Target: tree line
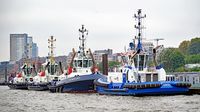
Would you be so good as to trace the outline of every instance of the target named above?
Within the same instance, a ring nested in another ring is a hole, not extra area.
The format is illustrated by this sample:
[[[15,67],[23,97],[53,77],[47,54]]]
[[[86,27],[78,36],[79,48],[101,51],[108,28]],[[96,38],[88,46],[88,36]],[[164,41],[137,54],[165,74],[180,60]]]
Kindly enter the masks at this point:
[[[188,41],[185,41],[187,40],[181,42],[178,48],[166,48],[162,51],[158,57],[158,62],[163,64],[166,71],[169,72],[185,72],[196,71],[200,71],[200,67],[193,68],[189,69],[184,67],[185,64],[200,64],[200,37],[197,37],[192,39]]]

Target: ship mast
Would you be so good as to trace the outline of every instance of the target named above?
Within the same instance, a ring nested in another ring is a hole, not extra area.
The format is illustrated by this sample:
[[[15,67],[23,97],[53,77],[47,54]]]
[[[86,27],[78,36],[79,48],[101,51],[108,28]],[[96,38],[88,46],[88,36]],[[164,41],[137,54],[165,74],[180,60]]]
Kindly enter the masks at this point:
[[[54,48],[54,42],[57,40],[52,37],[54,36],[51,36],[50,39],[48,39],[49,46],[48,47],[50,51],[49,55],[50,61],[51,64],[55,62],[54,55],[54,50],[55,46]]]
[[[84,26],[83,24],[81,29],[79,29],[79,31],[81,34],[80,38],[79,36],[80,44],[79,48],[80,50],[80,54],[81,52],[83,56],[86,56],[85,51],[85,47],[86,35],[88,35],[88,30],[85,29]]]
[[[138,44],[136,50],[140,50],[138,49],[142,50],[142,41],[141,43],[142,35],[142,29],[144,29],[144,27],[142,25],[142,19],[145,18],[146,18],[146,13],[143,17],[142,14],[141,9],[137,9],[139,10],[136,12],[138,12],[136,16],[136,14],[134,14],[134,18],[137,19],[138,24],[134,26],[136,27],[135,28],[139,31],[136,33],[138,33],[136,37],[134,38],[138,39]]]

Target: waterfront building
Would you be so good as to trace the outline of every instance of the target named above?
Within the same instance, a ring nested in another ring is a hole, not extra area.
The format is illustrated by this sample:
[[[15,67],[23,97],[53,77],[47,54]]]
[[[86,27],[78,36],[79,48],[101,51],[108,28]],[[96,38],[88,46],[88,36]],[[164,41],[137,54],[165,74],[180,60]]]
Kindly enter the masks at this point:
[[[26,34],[10,34],[10,61],[16,61],[20,60],[23,56],[26,50],[27,40],[28,35]]]
[[[25,47],[26,47],[27,51],[24,52],[26,52],[23,57],[27,56],[26,55],[27,53],[28,58],[32,58],[32,46],[33,48],[32,44],[33,46],[33,41],[32,37],[27,37],[27,43]]]
[[[93,54],[94,58],[97,63],[102,62],[102,56],[103,54],[107,54],[108,56],[108,61],[113,61],[113,50],[112,49],[109,49],[105,50],[95,50]]]
[[[32,56],[33,58],[38,57],[38,47],[36,43],[32,43]]]
[[[197,64],[186,64],[185,67],[187,69],[195,68],[196,67],[200,67],[200,63],[195,63]]]
[[[113,54],[113,50],[111,49],[106,49],[108,50],[104,49],[106,50],[96,50],[95,49],[94,54],[102,54],[100,55],[105,54],[112,55]]]
[[[10,34],[10,61],[18,61],[23,58],[28,58],[37,57],[38,55],[38,49],[37,44],[33,44],[33,38],[28,36],[29,35],[25,33],[23,34]]]
[[[121,62],[122,61],[121,54],[122,53],[114,53],[113,56],[113,61]]]

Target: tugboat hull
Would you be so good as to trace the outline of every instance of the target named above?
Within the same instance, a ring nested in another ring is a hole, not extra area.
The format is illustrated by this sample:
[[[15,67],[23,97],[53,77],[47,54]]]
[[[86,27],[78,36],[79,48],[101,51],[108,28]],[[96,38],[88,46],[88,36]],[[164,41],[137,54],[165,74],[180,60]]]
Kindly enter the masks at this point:
[[[28,87],[29,90],[44,91],[50,89],[48,87],[49,83],[44,83],[32,84],[34,83],[28,85]]]
[[[10,89],[20,89],[27,90],[28,88],[28,87],[27,83],[19,83],[13,84],[15,83],[9,83],[8,86]]]
[[[124,96],[122,95],[133,96],[146,96],[161,95],[172,95],[185,94],[189,91],[188,90],[187,88],[169,88],[171,89],[167,88],[169,89],[165,88],[159,88],[149,89],[151,88],[147,89],[124,89],[126,88],[120,89],[108,89],[101,87],[97,87],[97,91],[99,94],[112,95],[120,95]]]
[[[63,81],[52,82],[52,85],[49,86],[50,91],[53,92],[60,92],[65,93],[63,92],[74,93],[87,93],[96,92],[93,81],[102,77],[104,77],[103,75],[99,74],[89,74],[91,75],[86,75],[73,77],[62,80]]]
[[[177,85],[181,82],[154,82],[136,83],[131,83],[119,84],[121,83],[115,84],[109,83],[109,84],[105,82],[99,81],[100,79],[95,81],[96,87],[96,89],[99,94],[112,95],[123,95],[140,96],[145,96],[162,95],[169,95],[186,94],[189,90],[189,86],[191,86],[191,84],[189,83],[181,83],[183,85]]]

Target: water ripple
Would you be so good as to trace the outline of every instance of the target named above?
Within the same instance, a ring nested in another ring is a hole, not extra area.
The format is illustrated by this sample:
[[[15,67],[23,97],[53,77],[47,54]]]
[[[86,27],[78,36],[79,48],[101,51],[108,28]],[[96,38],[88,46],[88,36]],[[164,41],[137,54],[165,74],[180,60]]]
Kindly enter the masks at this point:
[[[0,86],[0,111],[3,112],[48,112],[86,112],[123,112],[200,112],[200,95],[194,95],[186,96],[188,95],[166,96],[147,96],[143,97],[125,96],[110,96],[95,94],[79,94],[57,93],[51,93],[47,91],[39,91],[17,90],[11,90],[5,86]]]

